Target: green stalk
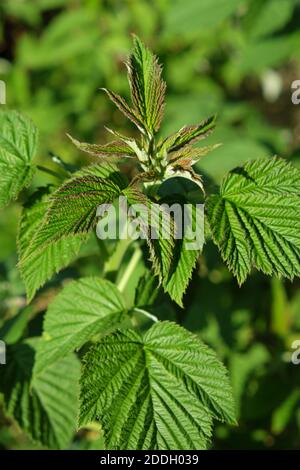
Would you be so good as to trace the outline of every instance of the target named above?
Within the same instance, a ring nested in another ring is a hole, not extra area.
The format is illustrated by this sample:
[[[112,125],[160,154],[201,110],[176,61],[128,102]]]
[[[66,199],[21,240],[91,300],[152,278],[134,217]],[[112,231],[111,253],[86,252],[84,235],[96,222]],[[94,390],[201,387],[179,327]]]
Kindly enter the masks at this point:
[[[104,269],[105,273],[110,272],[117,271],[119,268],[121,264],[123,258],[126,252],[132,241],[130,238],[128,238],[123,240],[119,240],[116,249],[112,255],[107,261],[104,266]]]
[[[118,289],[123,293],[125,289],[129,280],[137,266],[141,258],[142,254],[142,253],[141,249],[137,247],[134,251],[132,256],[131,259],[127,265],[123,275],[120,280],[117,284]]]
[[[153,315],[145,310],[137,307],[136,307],[131,311],[135,311],[135,312],[143,314],[145,316],[150,319],[154,322],[158,322],[159,321],[157,317],[154,315]]]
[[[41,165],[37,165],[37,168],[41,171],[52,176],[61,180],[65,179],[64,178],[63,176],[53,170],[50,169]]]

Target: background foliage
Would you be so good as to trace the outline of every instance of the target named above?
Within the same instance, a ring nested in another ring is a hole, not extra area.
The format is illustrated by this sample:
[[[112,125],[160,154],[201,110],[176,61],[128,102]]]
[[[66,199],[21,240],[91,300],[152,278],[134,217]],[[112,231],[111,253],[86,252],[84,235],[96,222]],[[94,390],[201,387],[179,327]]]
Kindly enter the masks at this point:
[[[30,116],[40,131],[40,142],[37,155],[40,164],[58,170],[51,154],[61,156],[68,165],[75,166],[84,161],[81,153],[75,149],[65,135],[69,131],[82,141],[105,143],[110,137],[104,128],[105,124],[133,136],[135,131],[98,88],[107,87],[127,97],[128,89],[123,63],[131,46],[130,32],[136,32],[157,54],[164,65],[164,76],[168,85],[166,116],[163,125],[163,133],[171,132],[186,124],[195,123],[218,112],[218,125],[209,143],[224,143],[221,147],[204,157],[199,164],[209,183],[218,184],[227,171],[248,160],[277,154],[300,166],[300,107],[291,103],[291,82],[300,78],[300,2],[296,0],[129,0],[125,1],[69,0],[2,0],[0,8],[0,79],[5,81],[7,89],[7,105]],[[229,369],[238,408],[239,427],[216,426],[214,446],[220,448],[300,448],[300,368],[290,363],[291,342],[300,337],[300,302],[299,281],[289,282],[254,273],[240,289],[228,271],[214,246],[209,241],[184,299],[185,309],[164,304],[153,312],[162,319],[174,319],[198,335],[218,353]],[[103,272],[106,257],[99,257],[99,247],[93,239],[81,250],[80,259],[46,285],[30,307],[26,307],[24,287],[16,267],[17,256],[15,243],[20,205],[16,203],[0,213],[0,338],[4,340],[8,322],[15,322],[14,335],[37,336],[41,333],[43,313],[61,285],[69,279]],[[30,448],[34,446],[12,421],[0,412],[0,448]],[[102,448],[98,428],[84,428],[72,438],[71,448]],[[142,259],[124,294],[130,299],[145,268]],[[48,178],[40,173],[35,180],[37,186],[44,185]]]

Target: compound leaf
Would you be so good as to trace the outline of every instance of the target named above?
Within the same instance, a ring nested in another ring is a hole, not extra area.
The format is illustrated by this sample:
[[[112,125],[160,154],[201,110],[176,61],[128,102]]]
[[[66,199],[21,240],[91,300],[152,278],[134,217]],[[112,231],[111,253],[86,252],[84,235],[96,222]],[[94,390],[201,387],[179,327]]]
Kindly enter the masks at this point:
[[[104,145],[81,142],[69,135],[68,136],[74,145],[81,150],[92,155],[99,157],[117,157],[121,158],[130,157],[135,157],[136,153],[132,149],[130,146],[123,141],[119,140],[113,141],[109,143]]]
[[[185,232],[183,232],[183,236],[176,240],[170,275],[165,285],[165,289],[173,300],[179,305],[183,307],[182,299],[189,283],[198,258],[202,250],[204,242],[204,215],[201,207],[197,207],[192,205],[186,205],[184,209],[186,221],[190,221],[191,225],[187,224]]]
[[[81,380],[80,424],[84,424],[97,419],[102,425],[108,449],[183,449],[187,450],[205,449],[209,443],[213,419],[234,423],[235,417],[232,394],[225,368],[210,349],[202,343],[200,339],[181,327],[171,322],[158,322],[142,336],[133,330],[120,331],[105,337],[86,354]]]
[[[134,47],[133,52],[130,56],[127,65],[132,100],[134,107],[149,134],[157,132],[160,126],[163,115],[166,85],[161,76],[161,67],[158,63],[157,59],[138,37],[134,35]]]
[[[143,133],[145,132],[145,127],[136,111],[129,106],[125,99],[116,93],[110,90],[103,88],[103,89],[111,100],[124,115],[135,124],[138,129]]]
[[[136,288],[135,295],[134,305],[137,307],[146,307],[154,304],[155,301],[159,294],[159,287],[157,278],[152,275],[151,271],[147,271],[141,278]]]
[[[25,205],[23,209],[19,226],[18,237],[19,267],[22,278],[25,284],[28,301],[31,301],[38,289],[56,273],[70,264],[77,257],[82,241],[82,235],[71,235],[63,239],[58,240],[50,244],[42,245],[40,249],[32,248],[31,242],[42,224],[49,203],[48,199],[50,194],[49,186],[36,191]]]
[[[173,151],[168,154],[168,160],[169,164],[182,164],[187,165],[185,164],[193,165],[198,162],[200,158],[204,156],[220,146],[220,144],[216,144],[208,146],[200,147],[194,147],[188,144],[182,148],[178,150],[173,152]]]
[[[79,348],[86,342],[96,335],[105,333],[118,326],[126,319],[126,308],[122,296],[116,287],[109,281],[97,278],[90,277],[71,282],[59,293],[49,307],[45,316],[44,325],[44,331],[37,354],[34,372],[36,377],[45,370],[49,366],[62,358],[67,354]]]
[[[27,118],[14,111],[1,111],[0,114],[0,207],[4,206],[17,197],[19,193],[22,189],[30,184],[34,171],[34,167],[32,164],[32,160],[36,152],[38,139],[38,131],[31,121]]]
[[[180,211],[178,220],[174,219],[172,212],[173,206],[167,206],[164,204],[155,203],[134,187],[129,187],[124,192],[130,205],[136,206],[139,220],[142,222],[143,233],[148,245],[152,266],[154,273],[158,278],[163,288],[178,305],[183,306],[182,299],[189,282],[198,257],[202,249],[204,241],[203,214],[201,210],[190,204],[184,207],[177,205]],[[179,234],[179,231],[178,221],[181,225],[181,230]]]
[[[170,215],[166,213],[165,209],[153,201],[133,186],[128,188],[123,192],[127,199],[128,203],[133,211],[132,215],[137,218],[140,224],[141,234],[146,240],[149,249],[150,257],[154,273],[159,279],[162,284],[165,279],[168,279],[173,255],[174,243],[174,229],[172,219]]]
[[[163,141],[160,146],[160,151],[172,152],[176,152],[183,148],[187,145],[197,142],[207,137],[214,130],[216,121],[216,116],[213,116],[197,125],[186,126],[181,129],[176,133],[172,134]]]
[[[95,226],[97,221],[96,212],[99,205],[113,202],[121,193],[126,186],[126,180],[113,164],[106,163],[101,165],[92,165],[78,172],[54,192],[51,197],[51,202],[48,208],[41,227],[37,232],[30,245],[30,251],[39,250],[45,246],[69,236],[79,234],[83,235],[89,233]]]
[[[251,271],[252,266],[267,274],[281,275],[290,279],[300,274],[300,171],[282,159],[274,157],[270,159],[263,159],[247,163],[241,168],[237,168],[228,174],[222,183],[219,195],[213,195],[208,199],[207,208],[209,222],[213,238],[219,249],[224,260],[241,285]]]

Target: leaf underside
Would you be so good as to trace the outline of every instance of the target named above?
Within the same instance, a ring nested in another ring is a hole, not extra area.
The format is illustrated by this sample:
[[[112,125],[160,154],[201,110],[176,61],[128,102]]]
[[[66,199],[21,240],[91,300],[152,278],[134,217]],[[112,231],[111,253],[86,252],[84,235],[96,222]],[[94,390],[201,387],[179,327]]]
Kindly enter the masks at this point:
[[[129,145],[127,145],[124,141],[120,140],[116,140],[109,143],[103,145],[99,144],[92,144],[84,142],[80,142],[76,139],[69,135],[68,136],[73,144],[78,148],[83,151],[97,157],[104,157],[111,158],[115,157],[122,158],[131,158],[136,156],[136,154]]]

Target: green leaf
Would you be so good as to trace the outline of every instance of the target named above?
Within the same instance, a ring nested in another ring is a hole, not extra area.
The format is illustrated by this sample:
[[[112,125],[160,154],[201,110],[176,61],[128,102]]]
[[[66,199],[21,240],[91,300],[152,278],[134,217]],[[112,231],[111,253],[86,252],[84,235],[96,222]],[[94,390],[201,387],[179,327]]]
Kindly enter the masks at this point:
[[[294,2],[278,0],[269,0],[265,2],[261,2],[256,0],[256,1],[250,3],[248,11],[246,15],[243,19],[244,29],[248,32],[251,39],[263,37],[271,34],[283,28],[290,19],[294,10],[295,6]]]
[[[190,221],[191,225],[184,227],[184,219],[182,219],[182,234],[177,235],[178,239],[175,239],[177,227],[171,210],[163,204],[155,203],[134,187],[129,187],[124,192],[130,205],[142,205],[145,211],[140,211],[138,215],[143,224],[142,230],[145,236],[149,250],[153,271],[158,278],[164,290],[178,305],[183,306],[182,299],[189,282],[199,254],[202,250],[204,241],[203,218],[202,212],[197,209],[192,205],[186,205],[182,212],[182,216],[185,209],[185,221]],[[198,246],[195,246],[195,240],[192,235],[190,228],[197,234]]]
[[[121,194],[122,190],[126,187],[126,183],[125,179],[113,164],[106,163],[101,165],[92,165],[74,174],[72,178],[67,181],[53,193],[49,207],[47,211],[40,229],[36,234],[30,245],[30,251],[38,250],[52,243],[65,238],[69,236],[79,234],[83,235],[88,233],[95,227],[97,220],[96,214],[97,208],[100,204],[110,203]]]
[[[85,357],[84,366],[81,379],[81,394],[80,421],[81,425],[98,419],[103,429],[108,449],[133,449],[188,450],[205,449],[210,439],[213,419],[234,423],[235,415],[231,390],[225,369],[211,350],[200,341],[200,339],[181,327],[171,322],[158,322],[142,336],[133,330],[121,331],[105,337],[99,343],[92,347]]]
[[[68,134],[67,134],[70,139],[75,146],[81,150],[92,155],[99,157],[118,157],[122,158],[127,157],[135,157],[136,154],[129,145],[124,142],[120,140],[117,140],[104,145],[96,144],[92,144],[80,142]]]
[[[213,238],[220,250],[222,256],[228,267],[237,278],[239,283],[243,283],[250,272],[253,266],[267,274],[281,275],[290,279],[300,275],[300,211],[299,207],[300,187],[300,171],[282,159],[278,158],[255,160],[232,171],[224,180],[221,186],[220,195],[213,195],[208,199],[207,208],[209,222]]]
[[[50,193],[49,187],[41,188],[35,192],[24,207],[19,225],[18,238],[19,266],[21,276],[25,284],[28,301],[31,301],[38,289],[56,273],[70,264],[78,255],[82,241],[82,235],[71,236],[55,241],[51,244],[32,247],[31,243],[42,224],[49,202],[48,200]]]
[[[185,0],[174,0],[169,4],[169,8],[166,14],[163,29],[163,38],[173,39],[177,41],[183,38],[191,39],[201,37],[205,33],[211,41],[214,36],[214,30],[227,19],[237,11],[239,5],[243,5],[243,0],[214,0],[189,0],[188,5]]]
[[[144,125],[140,119],[140,117],[136,112],[136,111],[131,108],[125,100],[125,99],[120,96],[112,91],[105,88],[103,88],[103,89],[111,100],[124,115],[136,125],[139,130],[143,133],[145,132],[145,128]]]
[[[132,206],[136,204],[137,212],[140,223],[142,232],[147,242],[154,273],[162,284],[164,280],[168,279],[173,255],[174,241],[174,227],[173,220],[159,204],[154,202],[135,187],[131,186],[124,191],[124,194],[127,198],[128,204]]]
[[[32,159],[36,153],[38,138],[38,133],[36,128],[30,120],[15,111],[1,111],[0,114],[0,208],[6,205],[12,200],[16,198],[21,190],[30,184],[34,171],[34,167],[32,164]]]
[[[30,317],[32,313],[32,307],[25,307],[25,308],[18,313],[18,314],[13,317],[8,319],[3,325],[0,329],[0,336],[1,340],[5,342],[5,344],[13,344],[20,340],[25,330]]]
[[[169,164],[187,164],[193,165],[198,162],[201,158],[217,148],[221,147],[221,143],[208,146],[200,147],[194,147],[187,145],[180,149],[174,152],[170,152],[168,156],[168,160]]]
[[[186,205],[184,210],[188,211],[189,217],[192,221],[192,227],[196,234],[198,242],[196,247],[195,241],[188,232],[184,233],[182,239],[176,240],[170,275],[164,287],[172,299],[179,305],[183,307],[182,299],[189,283],[198,258],[202,250],[204,242],[204,219],[202,211],[191,205]]]
[[[144,169],[148,168],[149,158],[147,153],[145,149],[134,139],[123,135],[107,127],[106,126],[106,130],[116,137],[129,147],[134,153],[137,157],[141,165]]]
[[[136,288],[135,295],[134,305],[137,307],[144,307],[152,305],[155,301],[159,293],[159,288],[157,278],[153,276],[151,272],[147,271],[142,277],[139,282]]]
[[[201,176],[193,170],[193,166],[203,156],[220,146],[220,144],[216,144],[211,146],[199,147],[194,147],[188,144],[185,145],[177,150],[171,152],[166,155],[167,150],[169,145],[175,144],[176,139],[172,138],[170,142],[165,141],[165,145],[163,143],[160,151],[163,161],[167,160],[167,164],[164,176],[164,181],[171,178],[178,177],[182,177],[188,179],[199,186],[203,193],[205,192]]]
[[[9,415],[15,418],[20,426],[34,441],[51,448],[66,449],[76,429],[76,423],[79,389],[78,385],[80,369],[79,361],[72,355],[67,356],[54,365],[49,367],[44,373],[32,380],[32,371],[35,352],[39,342],[35,339],[29,339],[8,349],[7,363],[1,372],[0,381],[0,390],[4,395],[5,406]]]
[[[157,132],[160,126],[163,115],[166,85],[161,76],[161,67],[158,63],[157,59],[138,37],[134,35],[134,46],[133,53],[131,54],[127,63],[129,81],[131,90],[131,94],[133,105],[148,133],[152,135],[153,133]]]
[[[298,31],[292,34],[268,38],[263,38],[259,41],[247,41],[239,57],[236,58],[232,65],[236,69],[235,73],[237,73],[241,76],[247,76],[251,74],[260,74],[269,69],[273,69],[277,68],[282,64],[286,62],[290,56],[294,54],[297,49],[299,42],[299,34]]]
[[[289,423],[295,415],[295,410],[299,403],[300,397],[300,388],[296,386],[296,388],[289,393],[289,394],[274,412],[273,412],[272,416],[271,429],[273,434],[277,435],[282,433],[287,427]]]
[[[183,162],[182,164],[169,165],[164,176],[164,181],[176,177],[184,178],[189,180],[196,184],[200,188],[203,193],[205,192],[201,176],[193,170],[193,169],[187,162],[186,166]]]
[[[243,353],[235,351],[230,354],[229,369],[235,399],[237,414],[240,415],[243,404],[243,398],[246,394],[249,380],[253,374],[259,375],[266,365],[268,368],[268,363],[271,359],[271,356],[266,346],[260,343],[254,343],[250,348],[242,352]]]
[[[106,333],[117,327],[127,319],[126,312],[126,307],[122,296],[116,287],[110,282],[106,280],[90,277],[92,278],[83,278],[78,281],[74,281],[69,284],[61,291],[50,305],[47,311],[44,322],[44,332],[37,355],[34,371],[34,375],[38,375],[47,368],[62,358],[67,354],[78,349],[85,343],[93,337],[97,335]]]
[[[213,116],[197,125],[186,126],[182,128],[177,132],[173,133],[161,142],[159,150],[168,152],[176,152],[181,149],[188,145],[204,139],[214,130],[216,121],[216,116]]]
[[[86,64],[86,58],[89,50],[93,50],[99,39],[99,29],[96,24],[94,15],[91,10],[84,8],[80,8],[72,10],[66,10],[60,9],[61,13],[58,13],[42,32],[38,37],[31,35],[25,35],[19,44],[18,55],[19,61],[26,70],[52,70],[56,67],[64,67],[73,61],[82,61]],[[49,8],[57,8],[61,6],[52,4]],[[38,1],[36,4],[47,3]],[[34,5],[34,10],[36,14],[36,5]],[[82,67],[80,73],[84,72]]]

